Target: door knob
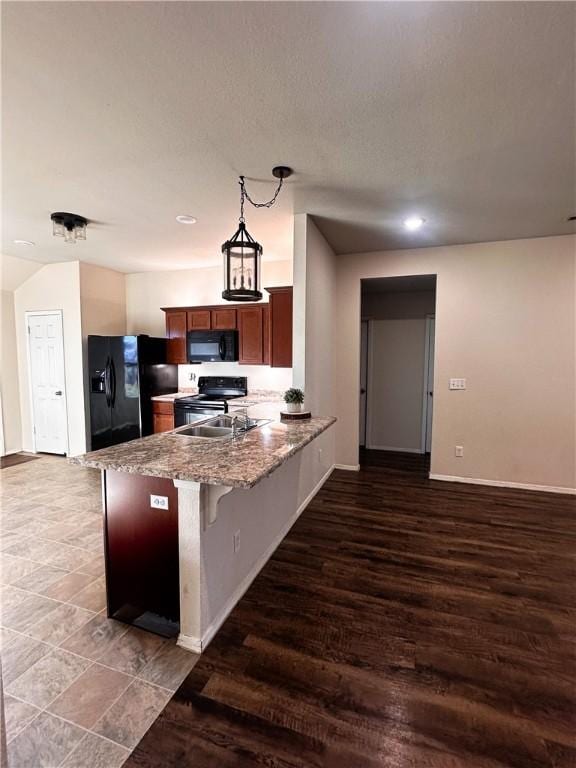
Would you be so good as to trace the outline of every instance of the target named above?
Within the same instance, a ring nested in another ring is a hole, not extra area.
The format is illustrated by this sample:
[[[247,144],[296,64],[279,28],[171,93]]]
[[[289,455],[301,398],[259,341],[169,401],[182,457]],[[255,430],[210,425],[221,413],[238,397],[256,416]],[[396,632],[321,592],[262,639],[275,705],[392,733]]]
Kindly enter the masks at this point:
[[[62,394],[63,394],[61,390],[59,390],[54,393],[57,396],[62,396]]]

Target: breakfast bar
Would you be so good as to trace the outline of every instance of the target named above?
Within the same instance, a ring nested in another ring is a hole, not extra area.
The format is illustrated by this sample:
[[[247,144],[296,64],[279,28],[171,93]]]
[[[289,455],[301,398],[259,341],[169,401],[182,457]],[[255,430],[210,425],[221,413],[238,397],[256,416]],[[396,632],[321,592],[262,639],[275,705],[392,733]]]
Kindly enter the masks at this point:
[[[178,634],[178,645],[201,653],[296,519],[332,471],[331,440],[325,440],[325,432],[336,422],[333,417],[315,417],[299,422],[281,422],[277,409],[266,413],[256,406],[246,416],[234,415],[209,419],[189,427],[128,442],[70,459],[75,463],[102,470],[105,529],[106,580],[108,615],[161,634]]]

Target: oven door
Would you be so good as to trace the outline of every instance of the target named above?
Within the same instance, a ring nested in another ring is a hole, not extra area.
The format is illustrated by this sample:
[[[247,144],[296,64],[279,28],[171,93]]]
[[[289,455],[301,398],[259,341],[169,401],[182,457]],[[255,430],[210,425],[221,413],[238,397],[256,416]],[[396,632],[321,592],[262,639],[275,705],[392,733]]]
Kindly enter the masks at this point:
[[[196,405],[192,406],[180,404],[179,405],[176,400],[174,408],[174,418],[175,428],[181,427],[209,417],[221,414],[225,409],[218,409],[212,406],[206,406]]]

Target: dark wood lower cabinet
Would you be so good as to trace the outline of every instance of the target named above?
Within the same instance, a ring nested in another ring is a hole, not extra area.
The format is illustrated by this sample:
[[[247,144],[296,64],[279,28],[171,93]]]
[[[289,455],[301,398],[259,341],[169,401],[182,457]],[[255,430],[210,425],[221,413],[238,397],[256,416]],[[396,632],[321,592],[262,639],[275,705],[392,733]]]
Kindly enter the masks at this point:
[[[179,575],[177,490],[171,480],[135,475],[108,470],[105,474],[105,551],[107,600],[108,616],[166,636],[174,636],[179,631]],[[168,509],[151,508],[151,494],[167,497]]]

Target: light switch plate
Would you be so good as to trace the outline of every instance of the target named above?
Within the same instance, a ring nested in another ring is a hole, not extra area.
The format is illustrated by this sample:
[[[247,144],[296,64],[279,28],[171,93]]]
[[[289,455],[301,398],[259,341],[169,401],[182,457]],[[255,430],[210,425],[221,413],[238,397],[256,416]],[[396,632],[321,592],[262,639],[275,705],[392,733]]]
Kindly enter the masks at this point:
[[[155,509],[169,510],[169,500],[167,496],[162,496],[150,494],[150,506]]]
[[[449,390],[466,390],[466,378],[451,378],[449,381]]]

